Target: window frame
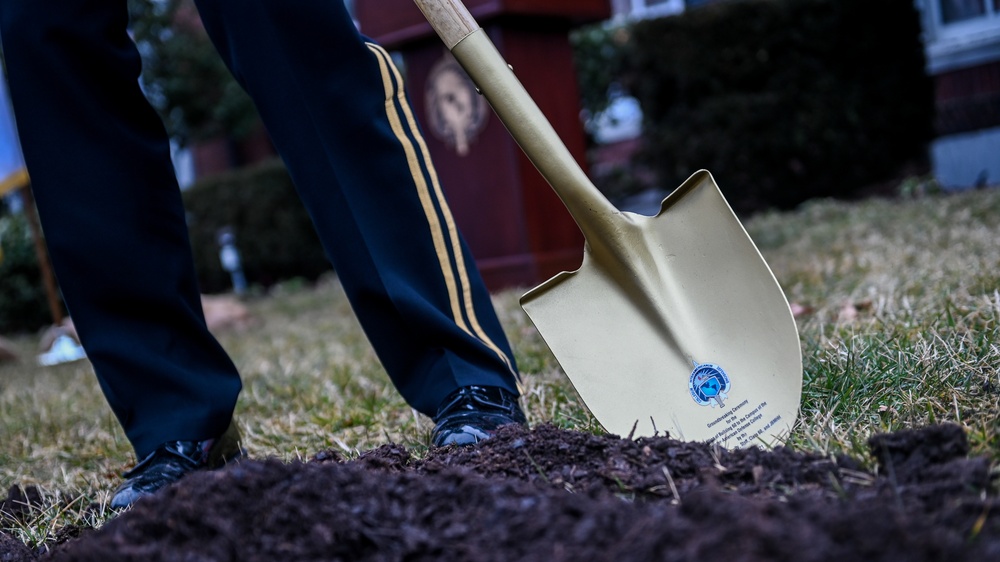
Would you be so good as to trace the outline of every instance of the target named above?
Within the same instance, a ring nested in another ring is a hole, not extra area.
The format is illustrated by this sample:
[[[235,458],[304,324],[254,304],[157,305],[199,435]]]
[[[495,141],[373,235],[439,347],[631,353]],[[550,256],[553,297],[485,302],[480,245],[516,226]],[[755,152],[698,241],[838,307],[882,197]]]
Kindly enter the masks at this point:
[[[932,73],[954,67],[966,65],[984,57],[992,59],[1000,50],[1000,11],[997,7],[995,0],[985,0],[986,13],[982,16],[948,23],[944,22],[941,0],[916,0],[923,13],[926,52],[928,60],[928,68]]]
[[[997,8],[995,0],[983,0],[986,11],[983,15],[963,20],[947,23],[945,22],[941,3],[948,0],[923,0],[929,9],[927,11],[930,16],[933,25],[937,32],[937,36],[942,38],[968,34],[970,32],[1000,28],[1000,9]]]
[[[659,5],[649,6],[646,0],[629,0],[631,11],[630,16],[637,18],[643,18],[677,14],[685,11],[685,4],[684,0],[670,0]]]

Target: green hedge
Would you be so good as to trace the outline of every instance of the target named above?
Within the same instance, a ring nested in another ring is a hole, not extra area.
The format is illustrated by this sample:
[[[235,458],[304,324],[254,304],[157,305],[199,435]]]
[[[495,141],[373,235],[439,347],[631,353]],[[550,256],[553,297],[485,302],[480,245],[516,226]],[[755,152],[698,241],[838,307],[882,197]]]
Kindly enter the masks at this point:
[[[282,163],[277,159],[256,166],[204,179],[183,192],[188,216],[189,230],[202,291],[208,293],[225,291],[231,288],[230,276],[221,266],[217,239],[220,228],[229,227],[233,228],[247,279],[250,284],[266,287],[283,280],[294,278],[315,279],[332,268],[323,251],[311,222]]]
[[[52,323],[52,318],[48,303],[31,231],[24,213],[0,216],[0,248],[2,252],[0,259],[0,333],[19,333],[35,331]]]
[[[285,280],[296,278],[313,280],[332,269],[325,256],[311,222],[282,163],[277,160],[203,180],[183,192],[192,244],[202,291],[209,293],[231,290],[230,275],[221,268],[217,238],[219,230],[227,226],[234,229],[248,282],[264,287]],[[0,215],[0,333],[31,332],[51,324],[52,320],[30,229],[23,214]]]
[[[766,208],[790,208],[808,199],[823,196],[850,197],[864,186],[888,179],[907,163],[926,160],[926,144],[932,136],[933,96],[930,79],[926,75],[919,17],[912,0],[742,0],[710,4],[678,16],[638,22],[632,27],[622,69],[629,89],[642,103],[645,122],[643,162],[656,171],[664,187],[673,187],[700,167],[712,171],[733,207],[745,212]]]

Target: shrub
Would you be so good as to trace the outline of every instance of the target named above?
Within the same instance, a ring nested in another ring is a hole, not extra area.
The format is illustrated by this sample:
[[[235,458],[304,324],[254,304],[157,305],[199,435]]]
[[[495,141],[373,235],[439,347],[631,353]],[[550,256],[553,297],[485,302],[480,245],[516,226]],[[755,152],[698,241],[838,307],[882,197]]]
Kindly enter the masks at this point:
[[[162,117],[172,138],[185,146],[189,142],[226,136],[238,140],[252,133],[259,124],[259,117],[251,98],[238,84],[213,46],[201,22],[193,0],[128,0],[132,31],[143,59],[141,79],[145,92]]]
[[[38,263],[33,237],[25,215],[22,213],[0,216],[0,248],[2,252],[0,259],[0,333],[31,332],[51,324],[53,320],[48,305],[47,296]]]
[[[629,89],[641,102],[644,111],[645,151],[640,159],[656,171],[664,187],[673,186],[701,167],[713,171],[733,207],[744,212],[767,208],[790,208],[810,198],[822,196],[850,197],[867,185],[890,178],[907,161],[922,161],[932,132],[933,94],[925,69],[919,16],[911,0],[741,0],[716,3],[677,16],[639,22],[632,27],[626,60]]]
[[[609,93],[617,85],[620,78],[623,52],[629,35],[627,26],[621,25],[593,24],[579,27],[570,33],[569,39],[573,52],[573,60],[580,93],[580,102],[585,114],[595,115],[606,109],[609,103]]]
[[[266,287],[283,280],[300,277],[312,281],[332,268],[323,251],[310,219],[282,163],[277,159],[252,167],[200,180],[183,194],[189,222],[189,230],[201,287],[204,292],[220,292],[231,287],[230,275],[221,266],[217,239],[220,229],[227,227],[233,229],[248,282]]]

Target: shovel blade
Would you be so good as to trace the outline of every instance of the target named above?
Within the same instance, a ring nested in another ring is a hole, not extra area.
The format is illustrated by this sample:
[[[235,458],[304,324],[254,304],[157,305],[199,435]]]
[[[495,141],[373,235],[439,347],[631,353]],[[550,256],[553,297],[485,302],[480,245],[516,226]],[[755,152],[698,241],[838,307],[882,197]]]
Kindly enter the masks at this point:
[[[797,416],[803,386],[800,343],[794,319],[780,285],[707,171],[699,171],[665,199],[657,217],[621,213],[622,227],[611,229],[601,237],[620,238],[613,244],[629,255],[597,249],[588,244],[580,270],[560,274],[525,294],[520,302],[592,414],[611,434],[643,436],[666,432],[674,438],[693,441],[712,441],[726,448],[783,443]]]

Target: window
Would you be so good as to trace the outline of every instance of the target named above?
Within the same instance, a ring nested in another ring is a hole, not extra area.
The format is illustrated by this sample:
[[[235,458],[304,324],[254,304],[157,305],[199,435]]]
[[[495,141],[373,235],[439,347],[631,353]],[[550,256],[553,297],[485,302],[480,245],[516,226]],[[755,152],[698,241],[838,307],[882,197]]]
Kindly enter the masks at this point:
[[[631,0],[631,15],[638,17],[653,17],[681,13],[684,9],[684,0]]]
[[[918,4],[924,11],[924,27],[929,70],[933,73],[993,60],[1000,54],[1000,0],[921,0]]]
[[[938,0],[940,11],[940,20],[942,24],[950,24],[983,18],[994,17],[1000,15],[1000,0]]]

